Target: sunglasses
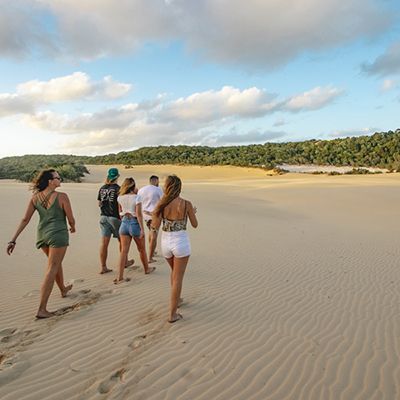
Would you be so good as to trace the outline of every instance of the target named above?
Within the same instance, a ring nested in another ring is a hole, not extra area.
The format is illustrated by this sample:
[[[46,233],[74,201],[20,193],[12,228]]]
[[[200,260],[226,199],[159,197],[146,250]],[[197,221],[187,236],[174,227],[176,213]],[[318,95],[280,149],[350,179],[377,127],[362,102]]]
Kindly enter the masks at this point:
[[[52,180],[56,179],[59,180],[61,183],[62,179],[61,177],[54,177],[50,179]]]

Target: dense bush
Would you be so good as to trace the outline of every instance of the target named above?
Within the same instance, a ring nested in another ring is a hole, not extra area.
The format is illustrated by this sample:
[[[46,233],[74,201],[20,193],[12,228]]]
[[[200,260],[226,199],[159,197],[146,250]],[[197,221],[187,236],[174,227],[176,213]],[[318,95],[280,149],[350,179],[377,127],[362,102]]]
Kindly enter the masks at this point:
[[[65,181],[80,182],[82,177],[89,172],[83,162],[87,161],[86,157],[82,158],[73,156],[57,155],[26,155],[28,156],[14,157],[9,157],[0,159],[0,179],[15,179],[26,182],[30,182],[40,170],[50,168],[56,169]]]
[[[311,140],[302,142],[268,143],[257,145],[216,147],[198,146],[167,146],[145,147],[132,151],[93,157],[85,156],[51,155],[31,155],[19,157],[9,157],[0,159],[0,178],[12,178],[29,181],[38,170],[49,166],[57,168],[66,180],[79,181],[87,171],[83,164],[120,164],[129,166],[133,165],[152,164],[209,165],[227,165],[253,167],[271,169],[281,164],[299,164],[362,167],[374,167],[387,168],[393,171],[400,171],[400,128],[395,131],[381,132],[373,135],[330,140]],[[366,173],[360,171],[351,173]]]

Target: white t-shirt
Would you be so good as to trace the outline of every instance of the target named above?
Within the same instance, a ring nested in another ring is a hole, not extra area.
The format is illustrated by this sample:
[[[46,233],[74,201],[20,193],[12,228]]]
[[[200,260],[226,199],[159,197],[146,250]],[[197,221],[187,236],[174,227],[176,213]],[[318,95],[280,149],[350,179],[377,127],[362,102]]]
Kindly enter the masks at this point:
[[[163,192],[161,188],[157,186],[152,185],[148,185],[141,188],[138,192],[138,196],[140,196],[142,204],[143,216],[146,221],[151,219],[151,214],[154,210],[158,202],[162,198]]]
[[[133,194],[124,194],[126,195],[118,196],[117,200],[121,207],[120,215],[121,217],[128,213],[135,217],[137,217],[135,207],[136,209],[136,204],[137,204],[141,203],[141,199],[139,195]]]

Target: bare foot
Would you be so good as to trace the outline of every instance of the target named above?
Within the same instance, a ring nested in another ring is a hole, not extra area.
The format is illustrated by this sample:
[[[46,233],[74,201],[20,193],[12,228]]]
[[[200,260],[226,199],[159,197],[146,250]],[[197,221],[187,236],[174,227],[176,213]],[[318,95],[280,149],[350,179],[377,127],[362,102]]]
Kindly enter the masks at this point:
[[[128,282],[132,279],[128,277],[127,278],[119,279],[117,279],[117,278],[113,280],[114,285],[115,284],[119,284],[124,282]]]
[[[38,311],[37,316],[36,314],[36,319],[43,319],[50,318],[56,315],[54,314],[56,313],[51,312],[44,310],[46,311]]]
[[[114,271],[113,270],[106,267],[104,268],[100,271],[100,274],[104,274],[110,272]]]
[[[134,259],[130,259],[132,260],[128,260],[126,266],[125,264],[125,268],[127,268],[133,265],[134,265]]]
[[[155,271],[156,268],[154,267],[149,267],[145,270],[145,274],[149,274]]]
[[[148,263],[152,263],[156,262],[156,260],[152,258],[151,257],[148,261]]]
[[[173,323],[184,318],[183,317],[180,313],[176,313],[169,319],[168,320],[169,323]]]
[[[73,285],[72,284],[68,284],[70,285],[65,286],[63,290],[62,291],[61,295],[63,298],[66,297],[68,292],[72,289]]]

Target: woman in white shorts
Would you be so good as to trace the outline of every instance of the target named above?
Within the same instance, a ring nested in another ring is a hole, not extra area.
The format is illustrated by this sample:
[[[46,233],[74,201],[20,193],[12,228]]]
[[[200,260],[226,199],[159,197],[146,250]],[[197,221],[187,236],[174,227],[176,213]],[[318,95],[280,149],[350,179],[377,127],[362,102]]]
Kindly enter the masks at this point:
[[[180,178],[175,175],[171,175],[166,178],[164,189],[164,194],[157,205],[153,213],[152,229],[158,229],[162,222],[162,234],[161,245],[163,254],[171,268],[171,294],[169,322],[173,323],[183,318],[177,311],[179,305],[183,278],[191,252],[190,243],[186,228],[188,217],[191,224],[195,229],[198,225],[196,214],[197,208],[192,206],[191,202],[180,197],[181,187],[182,186]]]

